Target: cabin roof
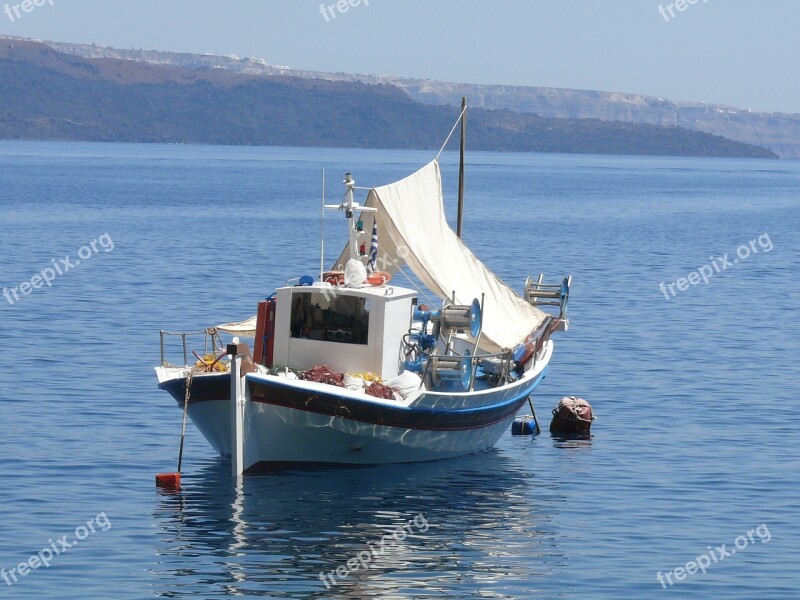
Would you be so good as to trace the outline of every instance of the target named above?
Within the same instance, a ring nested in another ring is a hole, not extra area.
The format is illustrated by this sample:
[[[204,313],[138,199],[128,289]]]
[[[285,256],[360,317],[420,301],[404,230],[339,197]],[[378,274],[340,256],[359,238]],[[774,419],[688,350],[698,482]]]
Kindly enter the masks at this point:
[[[338,295],[359,297],[392,298],[401,298],[418,295],[418,291],[411,289],[398,286],[387,285],[379,286],[366,286],[358,288],[351,288],[344,286],[335,287],[329,284],[317,282],[311,286],[287,286],[278,289],[284,290],[289,289],[293,293],[316,293],[332,295]]]

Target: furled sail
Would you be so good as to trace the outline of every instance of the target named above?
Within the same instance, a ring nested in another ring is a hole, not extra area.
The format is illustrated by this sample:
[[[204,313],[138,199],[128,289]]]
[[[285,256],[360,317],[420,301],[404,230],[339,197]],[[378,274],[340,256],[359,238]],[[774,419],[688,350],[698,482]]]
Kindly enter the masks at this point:
[[[517,346],[545,319],[545,313],[531,305],[505,284],[476,257],[448,225],[445,216],[439,163],[435,160],[401,181],[371,190],[365,206],[377,208],[379,243],[377,269],[395,273],[404,263],[432,291],[442,298],[450,297],[455,290],[455,304],[468,304],[485,293],[481,346],[487,350],[497,351]],[[364,212],[360,218],[365,232],[372,232],[373,214]],[[344,265],[351,255],[347,246],[336,264]]]
[[[236,336],[254,338],[256,333],[257,317],[255,316],[243,321],[218,325],[216,328],[221,331]]]

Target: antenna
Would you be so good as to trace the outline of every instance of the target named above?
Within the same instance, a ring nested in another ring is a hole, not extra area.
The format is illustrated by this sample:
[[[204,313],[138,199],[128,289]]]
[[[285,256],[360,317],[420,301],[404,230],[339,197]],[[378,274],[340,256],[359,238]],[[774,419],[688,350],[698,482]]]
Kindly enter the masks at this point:
[[[323,167],[322,172],[322,200],[320,232],[320,243],[321,247],[320,252],[320,274],[319,281],[322,281],[325,269],[324,266],[324,233],[325,211],[325,170]]]

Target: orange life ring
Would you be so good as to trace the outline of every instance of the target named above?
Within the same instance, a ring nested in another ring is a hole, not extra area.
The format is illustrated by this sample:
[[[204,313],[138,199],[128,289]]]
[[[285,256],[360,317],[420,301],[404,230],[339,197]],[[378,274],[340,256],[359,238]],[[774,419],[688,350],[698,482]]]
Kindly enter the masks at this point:
[[[380,286],[384,285],[390,281],[393,276],[389,273],[384,271],[375,271],[367,277],[366,282],[367,283],[373,286]]]

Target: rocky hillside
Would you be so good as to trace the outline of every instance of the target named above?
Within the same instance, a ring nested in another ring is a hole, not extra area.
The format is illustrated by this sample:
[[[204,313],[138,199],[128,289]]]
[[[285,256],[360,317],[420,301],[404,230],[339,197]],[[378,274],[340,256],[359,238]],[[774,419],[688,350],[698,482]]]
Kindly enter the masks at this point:
[[[536,87],[477,85],[441,82],[437,81],[309,71],[271,65],[261,59],[136,50],[124,50],[87,45],[46,42],[59,51],[84,57],[115,58],[198,69],[219,69],[243,74],[260,75],[286,75],[303,78],[376,84],[388,83],[406,91],[413,99],[423,103],[459,106],[462,96],[467,96],[472,106],[490,109],[506,109],[520,113],[529,113],[549,118],[588,119],[680,127],[713,134],[746,143],[768,148],[783,158],[800,158],[800,114],[759,113],[727,106],[684,102],[678,103],[663,99],[632,94]]]
[[[438,148],[458,112],[450,107],[419,102],[394,84],[290,76],[285,73],[261,74],[257,63],[236,58],[224,59],[244,67],[239,69],[221,67],[218,57],[203,58],[196,55],[174,55],[158,61],[146,52],[137,60],[121,57],[86,57],[81,54],[109,54],[108,49],[96,51],[91,45],[78,52],[63,53],[44,43],[0,37],[0,138],[65,140],[256,145],[374,147],[387,148]],[[557,119],[505,110],[474,109],[469,113],[470,148],[484,150],[744,157],[775,157],[766,149],[683,128],[603,121],[596,119]]]

